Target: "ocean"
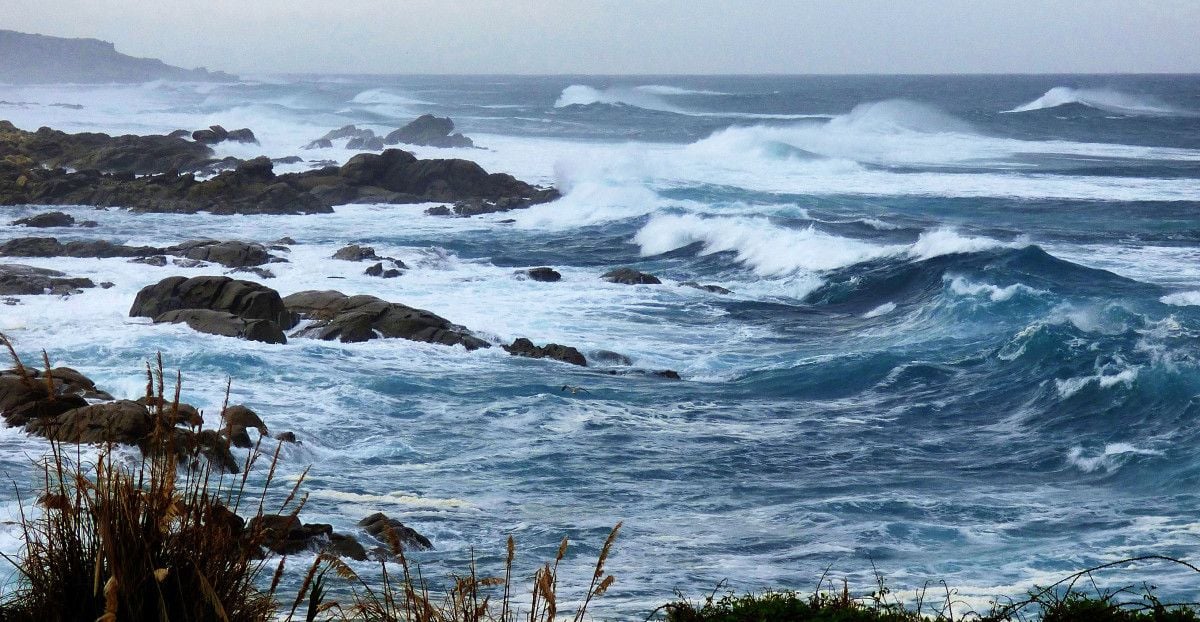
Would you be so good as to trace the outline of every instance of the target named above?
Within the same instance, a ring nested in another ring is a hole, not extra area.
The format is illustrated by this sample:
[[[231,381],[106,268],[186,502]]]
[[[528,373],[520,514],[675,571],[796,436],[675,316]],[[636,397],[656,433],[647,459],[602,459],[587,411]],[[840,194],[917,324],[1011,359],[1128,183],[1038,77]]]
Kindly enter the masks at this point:
[[[698,599],[716,589],[813,588],[823,572],[869,590],[876,570],[900,593],[943,580],[970,604],[1015,595],[1084,567],[1145,553],[1200,558],[1200,76],[910,76],[686,77],[340,76],[257,76],[231,84],[158,82],[129,86],[0,86],[0,116],[22,128],[147,134],[220,125],[252,128],[262,145],[220,144],[218,156],[301,156],[276,172],[306,170],[319,160],[346,161],[352,150],[300,148],[330,130],[351,123],[385,133],[427,112],[451,118],[479,149],[412,148],[420,158],[459,157],[565,193],[554,203],[467,219],[425,216],[426,205],[350,205],[320,216],[236,216],[145,214],[73,206],[64,210],[99,226],[46,232],[57,237],[159,245],[200,238],[298,241],[265,284],[285,294],[313,288],[371,295],[433,311],[499,344],[521,337],[625,355],[631,364],[603,363],[587,368],[396,339],[347,344],[295,339],[284,347],[214,336],[126,317],[136,291],[167,276],[213,274],[214,268],[151,267],[119,259],[8,259],[116,284],[69,297],[30,296],[0,308],[0,326],[26,358],[76,367],[119,398],[144,394],[144,363],[161,350],[168,370],[183,370],[183,397],[216,419],[229,377],[233,397],[303,443],[282,449],[283,487],[308,466],[306,519],[354,534],[358,519],[381,510],[430,537],[436,550],[411,555],[434,582],[476,558],[484,569],[499,567],[509,534],[518,542],[518,570],[528,575],[570,537],[569,576],[589,577],[595,553],[614,523],[625,522],[609,567],[618,580],[594,610],[601,617],[640,619],[679,592]],[[1,432],[0,552],[17,552],[18,492],[29,491],[46,442],[9,428]],[[1153,566],[1096,578],[1117,587],[1151,579],[1165,597],[1197,601],[1200,585],[1189,571]],[[365,244],[412,267],[400,278],[380,280],[330,256],[347,243]],[[618,265],[656,274],[662,285],[625,286],[599,279]],[[6,224],[45,207],[3,207],[0,240],[42,234]],[[558,284],[522,280],[517,271],[550,265],[564,275]],[[626,370],[677,370],[681,382],[632,372]],[[725,295],[686,286],[687,281],[727,288]]]

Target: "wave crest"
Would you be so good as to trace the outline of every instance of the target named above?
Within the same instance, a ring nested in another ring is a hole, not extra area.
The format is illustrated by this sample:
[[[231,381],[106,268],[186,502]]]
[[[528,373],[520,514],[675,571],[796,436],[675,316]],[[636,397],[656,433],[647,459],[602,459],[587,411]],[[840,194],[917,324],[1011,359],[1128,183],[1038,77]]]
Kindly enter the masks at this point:
[[[1116,114],[1151,116],[1166,116],[1186,114],[1183,110],[1168,105],[1152,97],[1143,95],[1134,95],[1111,89],[1091,89],[1059,86],[1050,89],[1038,99],[1004,112],[1017,113],[1049,109],[1072,104],[1076,104],[1099,110]]]

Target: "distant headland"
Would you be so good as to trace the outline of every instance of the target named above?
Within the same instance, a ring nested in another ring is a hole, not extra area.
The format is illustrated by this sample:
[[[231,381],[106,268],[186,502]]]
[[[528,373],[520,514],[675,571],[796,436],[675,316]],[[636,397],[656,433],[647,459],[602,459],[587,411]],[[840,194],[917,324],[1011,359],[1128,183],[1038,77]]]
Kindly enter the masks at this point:
[[[236,80],[236,76],[204,69],[186,69],[170,65],[156,59],[138,58],[117,52],[113,43],[89,38],[67,38],[0,30],[0,83],[17,84],[78,83],[134,83],[161,79],[207,81],[223,81]]]

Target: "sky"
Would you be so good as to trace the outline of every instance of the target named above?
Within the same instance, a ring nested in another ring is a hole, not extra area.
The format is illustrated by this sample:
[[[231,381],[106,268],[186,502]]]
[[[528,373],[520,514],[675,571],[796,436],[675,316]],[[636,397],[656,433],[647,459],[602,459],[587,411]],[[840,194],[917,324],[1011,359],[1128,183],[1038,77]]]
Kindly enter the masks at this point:
[[[114,42],[120,52],[189,67],[201,66],[238,73],[518,73],[522,74],[937,73],[1041,73],[1200,72],[1200,0],[271,0],[38,0],[0,0],[0,28],[60,36],[97,38]]]

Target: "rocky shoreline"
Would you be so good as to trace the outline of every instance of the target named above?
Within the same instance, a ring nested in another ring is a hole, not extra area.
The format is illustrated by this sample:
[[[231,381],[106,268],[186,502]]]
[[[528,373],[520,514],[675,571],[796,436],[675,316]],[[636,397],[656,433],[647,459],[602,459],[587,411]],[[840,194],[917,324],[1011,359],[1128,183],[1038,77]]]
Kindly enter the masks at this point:
[[[453,213],[475,214],[516,209],[555,200],[560,196],[556,189],[536,187],[503,173],[489,173],[472,161],[459,159],[420,159],[401,149],[386,149],[379,153],[360,153],[341,166],[327,166],[299,173],[275,174],[273,161],[264,156],[242,161],[236,158],[215,159],[207,133],[192,141],[180,135],[156,136],[111,136],[93,133],[70,134],[44,127],[29,133],[6,121],[0,121],[0,205],[82,205],[126,208],[142,212],[238,214],[295,214],[330,213],[334,205],[353,203],[398,204],[432,202],[451,204]],[[207,180],[197,177],[217,165],[223,169]]]

